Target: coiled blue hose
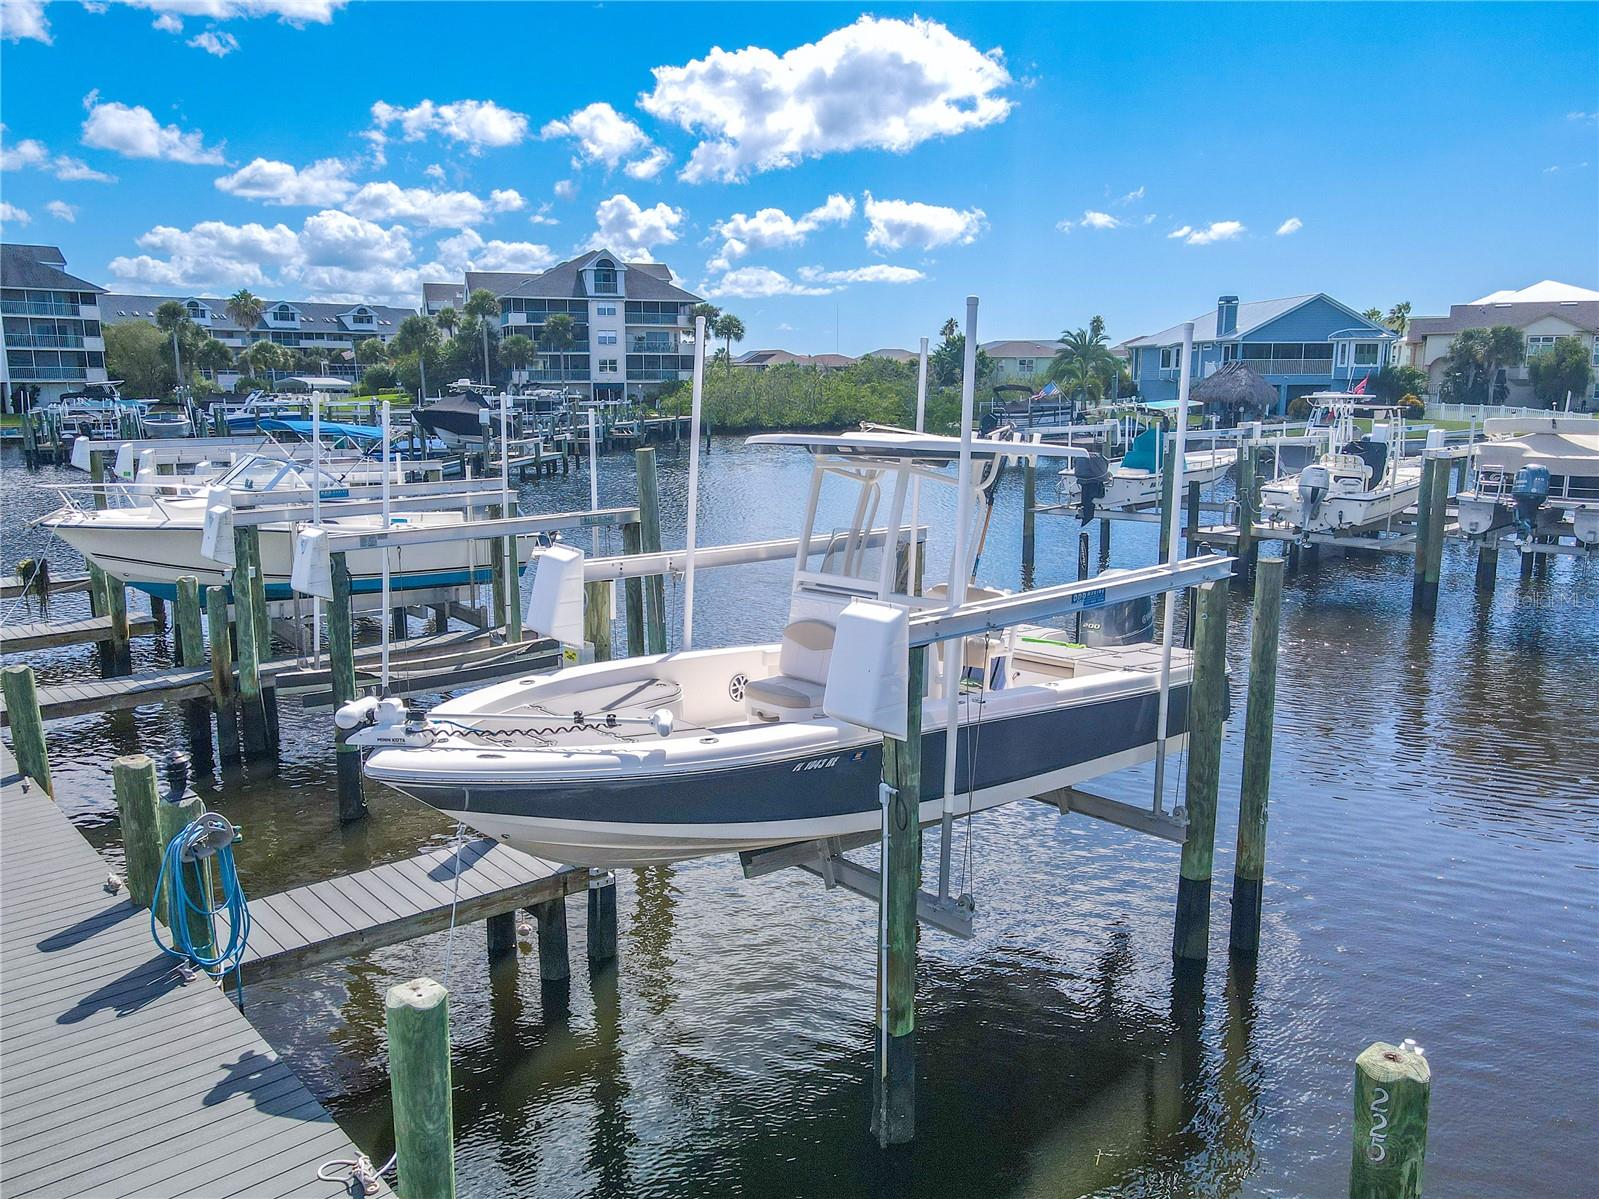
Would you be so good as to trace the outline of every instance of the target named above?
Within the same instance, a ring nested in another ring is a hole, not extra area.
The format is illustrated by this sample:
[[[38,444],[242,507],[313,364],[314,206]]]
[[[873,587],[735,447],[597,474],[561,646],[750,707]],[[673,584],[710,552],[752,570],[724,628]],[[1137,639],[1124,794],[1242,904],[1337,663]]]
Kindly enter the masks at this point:
[[[233,973],[239,1006],[243,1006],[241,965],[247,948],[251,922],[248,904],[237,874],[231,841],[216,847],[210,856],[191,855],[188,864],[183,861],[184,850],[215,841],[215,816],[209,826],[202,817],[178,832],[166,846],[156,890],[157,897],[165,897],[170,945],[163,939],[156,913],[161,903],[151,903],[151,933],[158,947],[169,956],[185,960],[219,980]],[[219,949],[216,945],[216,915],[225,913],[230,933],[227,944]],[[197,916],[208,931],[205,944],[196,945],[191,930],[191,916]],[[213,860],[222,898],[214,906],[207,866]],[[190,867],[190,878],[186,880],[184,865]]]

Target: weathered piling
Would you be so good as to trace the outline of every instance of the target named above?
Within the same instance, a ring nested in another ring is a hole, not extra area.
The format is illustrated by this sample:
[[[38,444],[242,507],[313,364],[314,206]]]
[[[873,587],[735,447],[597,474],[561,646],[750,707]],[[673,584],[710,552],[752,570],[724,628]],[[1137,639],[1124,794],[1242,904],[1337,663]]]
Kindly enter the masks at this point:
[[[1424,459],[1420,499],[1417,514],[1417,538],[1413,580],[1413,603],[1416,609],[1430,616],[1436,613],[1444,537],[1444,526],[1448,494],[1450,463],[1448,459],[1429,457]]]
[[[1491,533],[1479,546],[1476,558],[1474,583],[1477,591],[1490,596],[1494,590],[1498,571],[1499,545]]]
[[[659,490],[654,447],[641,447],[635,451],[635,459],[640,519],[640,547],[642,553],[658,553],[662,549],[659,510]],[[644,579],[646,644],[646,652],[653,654],[665,653],[667,649],[664,580],[659,574]]]
[[[389,1046],[389,1073],[400,1194],[407,1199],[454,1199],[455,1183],[448,1005],[446,988],[429,978],[420,978],[390,988],[386,995],[386,1024]]]
[[[1230,947],[1234,953],[1255,956],[1259,946],[1273,736],[1281,590],[1284,567],[1282,558],[1266,557],[1257,562],[1252,618],[1247,707],[1245,722],[1241,791],[1231,912]]]
[[[1201,485],[1197,482],[1190,482],[1187,486],[1187,496],[1185,510],[1185,521],[1184,534],[1186,555],[1191,556],[1197,553],[1198,533],[1200,525]]]
[[[1426,545],[1431,530],[1428,519],[1434,478],[1432,459],[1424,455],[1420,477],[1415,520],[1415,544],[1412,565],[1412,608],[1424,610]]]
[[[345,553],[335,553],[330,556],[330,576],[332,595],[328,610],[328,633],[333,703],[336,710],[356,697],[356,678],[353,641],[353,621],[351,607],[351,582]],[[367,813],[363,791],[359,747],[348,743],[350,732],[335,725],[338,814],[341,824],[364,818]]]
[[[1223,724],[1227,704],[1226,651],[1227,588],[1225,581],[1207,583],[1199,587],[1193,670],[1187,705],[1188,753],[1185,805],[1188,820],[1182,850],[1173,940],[1173,957],[1180,962],[1202,963],[1208,957],[1211,887]]]
[[[255,628],[256,614],[251,598],[249,535],[255,533],[255,528],[235,528],[236,565],[232,575],[233,611],[236,630],[240,724],[245,758],[258,758],[271,752],[273,745],[269,737],[269,726],[262,693],[260,640]]]
[[[106,576],[102,568],[92,561],[86,561],[86,573],[89,580],[89,594],[91,614],[97,617],[106,616]]]
[[[920,806],[922,745],[922,699],[927,649],[918,646],[909,652],[906,737],[883,739],[882,782],[888,810],[887,835],[882,845],[880,862],[886,902],[879,914],[878,1011],[871,1129],[882,1148],[911,1141],[915,1130],[915,985],[918,926],[916,908],[921,866]]]
[[[248,596],[253,615],[252,625],[257,651],[258,661],[267,661],[271,654],[271,639],[270,622],[266,606],[264,573],[262,565],[258,527],[250,526],[236,531],[243,536],[243,544],[248,556]]]
[[[644,580],[640,578],[628,578],[624,584],[624,604],[628,657],[642,656],[646,651],[645,606]],[[642,553],[642,537],[640,523],[635,521],[623,525],[621,535],[623,552],[627,555],[636,555]]]
[[[514,535],[504,538],[504,574],[503,581],[505,616],[503,627],[505,641],[509,644],[519,643],[523,640],[522,605],[520,586],[521,567],[518,540]]]
[[[585,582],[584,629],[584,640],[593,645],[595,662],[610,661],[612,652],[612,620],[611,605],[612,583],[607,580]]]
[[[591,968],[615,961],[617,950],[616,880],[614,874],[595,869],[590,871],[587,888],[587,955]]]
[[[1254,567],[1257,553],[1254,537],[1254,530],[1258,514],[1258,446],[1246,445],[1236,461],[1238,513],[1238,534],[1235,552],[1234,577],[1246,581]]]
[[[1163,431],[1160,458],[1162,468],[1159,537],[1159,556],[1163,559],[1177,520],[1176,474],[1173,468],[1173,453],[1171,445],[1167,442]]]
[[[504,582],[507,565],[505,555],[505,539],[501,537],[489,538],[491,609],[493,622],[496,627],[504,627],[507,618],[506,603],[506,591]],[[489,519],[500,519],[504,515],[501,506],[495,505],[489,509]]]
[[[516,953],[516,917],[514,912],[504,912],[487,917],[485,922],[486,930],[487,954],[491,963]]]
[[[218,753],[223,764],[239,761],[239,755],[238,701],[233,668],[231,636],[229,626],[228,603],[224,587],[211,585],[206,592],[206,612],[212,676],[211,697],[216,713]]]
[[[1022,587],[1031,587],[1034,575],[1035,561],[1036,491],[1036,458],[1027,458],[1022,464],[1023,480],[1021,549]]]
[[[129,897],[136,907],[149,908],[153,901],[159,877],[163,847],[157,822],[158,786],[154,762],[145,754],[135,754],[117,758],[113,764],[113,785],[124,845],[125,877]]]
[[[1112,526],[1110,521],[1101,516],[1099,520],[1099,533],[1098,542],[1099,566],[1102,571],[1110,564],[1112,546],[1111,532]]]
[[[184,666],[194,668],[202,666],[205,660],[204,635],[197,577],[184,575],[177,581],[176,594],[177,622],[175,632],[179,659]],[[210,704],[204,697],[184,700],[183,711],[192,751],[196,760],[208,760],[211,754],[210,737]]]
[[[536,920],[540,978],[547,983],[559,983],[570,979],[567,915],[565,898],[558,896],[538,904],[529,910]]]
[[[1422,1188],[1430,1098],[1430,1068],[1421,1050],[1408,1043],[1398,1046],[1380,1042],[1371,1045],[1357,1057],[1354,1092],[1354,1134],[1349,1189],[1350,1199],[1420,1199]]]
[[[3,694],[12,735],[13,748],[18,766],[23,775],[32,780],[47,793],[53,793],[43,722],[39,705],[35,678],[31,666],[11,664],[0,668],[0,690]]]
[[[105,672],[110,675],[125,675],[131,673],[131,644],[127,608],[126,584],[123,580],[107,572],[102,572],[101,579],[104,590],[104,605],[106,614],[110,619],[110,638],[104,658]]]
[[[163,856],[173,838],[205,812],[205,806],[200,797],[187,788],[189,762],[180,754],[168,758],[168,791],[153,805],[158,852]],[[202,949],[212,944],[212,932],[209,919],[199,911],[186,910],[184,914],[191,946]],[[157,918],[171,929],[173,918],[164,894],[159,893],[153,898]],[[196,883],[190,870],[177,884],[192,889]],[[193,895],[197,903],[204,901],[208,907],[211,899],[208,893]],[[208,880],[211,874],[208,869],[201,871],[201,877]]]

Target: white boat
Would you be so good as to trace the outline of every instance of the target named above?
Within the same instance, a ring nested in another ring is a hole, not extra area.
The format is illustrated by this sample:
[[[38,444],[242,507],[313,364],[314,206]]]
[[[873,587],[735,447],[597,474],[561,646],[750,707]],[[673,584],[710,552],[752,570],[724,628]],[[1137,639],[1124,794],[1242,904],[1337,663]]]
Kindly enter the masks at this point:
[[[1313,428],[1328,428],[1328,449],[1301,470],[1266,483],[1261,488],[1261,512],[1267,523],[1291,525],[1303,533],[1332,533],[1373,528],[1399,515],[1418,501],[1422,458],[1404,458],[1403,417],[1397,408],[1369,405],[1364,396],[1338,393],[1322,393],[1308,398],[1319,402],[1310,421]],[[1370,435],[1361,434],[1355,423],[1356,409],[1390,417],[1386,423],[1376,422]]]
[[[1168,434],[1161,428],[1149,428],[1137,435],[1121,459],[1113,464],[1097,453],[1079,458],[1058,474],[1058,489],[1066,503],[1081,505],[1082,519],[1091,519],[1095,508],[1130,509],[1158,503],[1162,500],[1163,470],[1163,443]],[[1185,451],[1183,477],[1185,483],[1210,484],[1224,475],[1238,459],[1238,449],[1214,447]]]
[[[372,532],[383,528],[382,515],[338,515],[337,502],[353,486],[381,483],[381,466],[365,460],[333,468],[264,455],[250,455],[215,478],[203,479],[203,485],[185,483],[185,477],[122,485],[132,495],[130,505],[97,509],[67,504],[38,521],[109,574],[156,597],[175,599],[177,579],[192,574],[202,587],[226,584],[228,568],[204,553],[204,525],[210,489],[225,489],[241,493],[281,495],[284,504],[306,501],[315,483],[327,504],[320,525],[331,532]],[[465,540],[396,547],[388,551],[392,591],[457,586],[489,581],[492,572],[485,545]],[[287,522],[257,526],[267,599],[291,599],[295,526]],[[353,593],[376,593],[382,589],[383,550],[351,550],[347,556]],[[461,523],[467,519],[461,509],[396,513],[390,516],[391,528]],[[523,558],[544,543],[541,537],[522,538],[519,550]]]
[[[1464,533],[1477,537],[1513,525],[1521,537],[1565,534],[1567,518],[1572,523],[1569,532],[1585,545],[1599,545],[1599,417],[1552,413],[1545,415],[1486,419],[1483,426],[1487,438],[1473,446],[1471,484],[1457,495],[1460,526]]]
[[[944,583],[910,595],[907,495],[911,481],[952,485],[960,439],[876,430],[835,436],[780,434],[753,437],[752,444],[800,446],[813,454],[813,473],[794,568],[788,618],[780,637],[767,644],[680,652],[588,665],[475,690],[408,722],[396,700],[340,712],[356,744],[373,747],[365,774],[484,833],[540,857],[591,866],[658,863],[874,830],[880,823],[881,736],[866,728],[829,717],[823,709],[839,615],[855,599],[870,599],[915,611],[946,609]],[[1058,629],[1021,625],[965,641],[958,678],[943,677],[931,652],[923,714],[920,821],[937,821],[942,807],[948,687],[958,688],[957,811],[979,811],[1143,762],[1155,756],[1161,649],[1154,644],[1083,646]],[[1026,443],[974,440],[970,509],[974,528],[984,515],[985,489],[1004,456],[1039,452]],[[582,579],[582,555],[564,547],[541,558],[530,599],[530,623],[548,633],[534,616],[573,568]],[[1168,748],[1185,744],[1190,655],[1173,650]],[[977,538],[967,537],[965,561],[950,563],[945,580],[971,571]]]

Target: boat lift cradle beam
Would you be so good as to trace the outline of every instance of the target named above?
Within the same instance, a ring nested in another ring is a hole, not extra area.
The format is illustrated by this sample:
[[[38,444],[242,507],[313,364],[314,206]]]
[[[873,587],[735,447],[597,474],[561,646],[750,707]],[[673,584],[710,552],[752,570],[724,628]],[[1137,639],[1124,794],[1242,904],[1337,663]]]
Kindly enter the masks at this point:
[[[991,599],[966,602],[960,608],[911,616],[909,644],[915,648],[1057,616],[1109,606],[1231,577],[1233,556],[1205,555],[1188,559]],[[793,843],[740,853],[741,866],[747,880],[795,866],[820,877],[829,890],[839,887],[879,902],[883,884],[880,871],[845,858],[845,852],[881,840],[876,830],[848,836]],[[1186,822],[1171,814],[1151,812],[1073,787],[1034,797],[1066,811],[1073,811],[1180,844],[1185,836]],[[917,889],[917,921],[966,940],[973,936],[974,909],[963,901],[943,901],[936,895]]]
[[[442,526],[405,526],[369,532],[326,531],[327,553],[332,554],[360,550],[390,548],[504,537],[517,537],[574,528],[587,528],[625,525],[639,521],[639,510],[634,506],[520,517],[502,518]]]

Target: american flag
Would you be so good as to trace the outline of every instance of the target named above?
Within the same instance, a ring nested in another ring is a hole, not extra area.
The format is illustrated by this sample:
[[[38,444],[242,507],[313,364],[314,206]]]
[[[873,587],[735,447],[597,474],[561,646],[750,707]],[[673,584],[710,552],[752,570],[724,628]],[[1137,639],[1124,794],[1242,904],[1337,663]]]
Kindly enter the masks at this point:
[[[1353,388],[1351,394],[1362,395],[1366,394],[1367,386],[1370,376],[1368,374]]]

